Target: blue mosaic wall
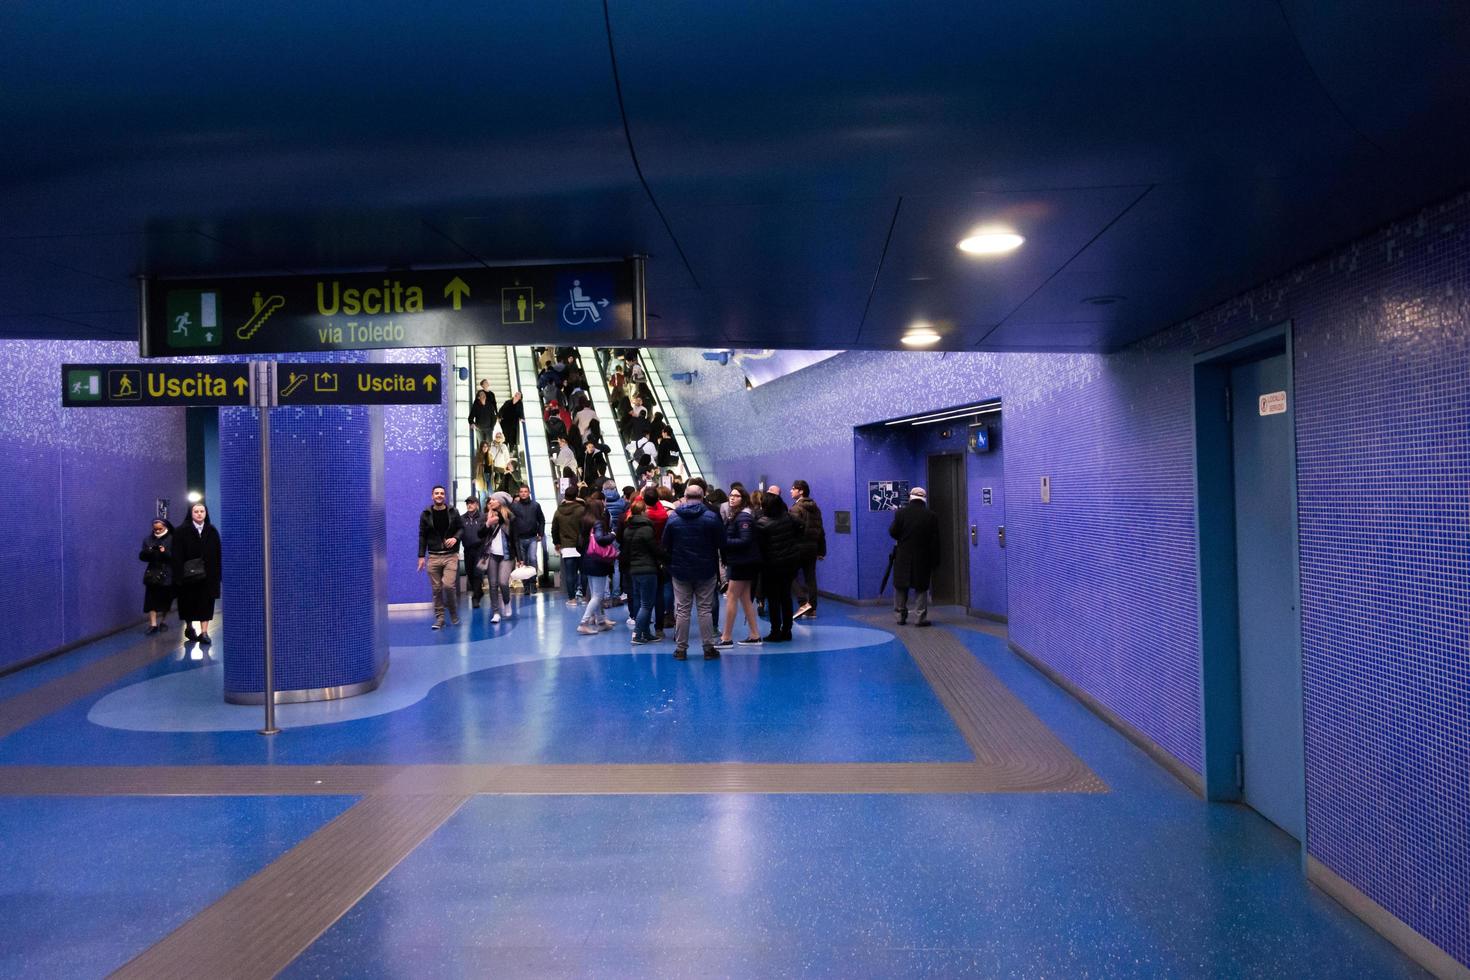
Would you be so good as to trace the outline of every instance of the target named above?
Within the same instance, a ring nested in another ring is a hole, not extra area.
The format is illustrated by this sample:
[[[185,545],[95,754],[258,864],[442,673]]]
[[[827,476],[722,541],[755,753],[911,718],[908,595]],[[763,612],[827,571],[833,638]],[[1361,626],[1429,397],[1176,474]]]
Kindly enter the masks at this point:
[[[0,652],[0,669],[142,618],[143,591],[138,549],[148,531],[156,497],[171,498],[175,520],[182,511],[186,489],[184,413],[177,409],[62,409],[60,405],[60,364],[68,362],[122,362],[136,360],[136,344],[117,342],[0,341],[0,456],[5,462],[0,488],[0,513],[8,530],[10,560],[0,567],[0,604],[23,613],[9,619]]]
[[[381,675],[388,658],[382,409],[357,406],[275,408],[271,422],[271,488],[275,678],[277,690],[310,690],[363,683]],[[254,409],[220,410],[221,533],[224,558],[225,689],[229,692],[259,692],[263,687],[263,635],[262,526],[259,421]],[[342,361],[365,360],[364,355],[348,353],[292,358],[296,360]]]
[[[1196,772],[1201,768],[1191,386],[1193,354],[1289,319],[1294,323],[1309,853],[1462,962],[1470,964],[1470,779],[1470,387],[1470,197],[1460,197],[1407,219],[1115,355],[927,355],[853,352],[747,392],[693,352],[664,352],[667,370],[700,369],[699,382],[671,392],[719,478],[778,465],[826,474],[838,495],[851,470],[852,426],[994,394],[1004,397],[1008,608],[1013,638],[1119,714]],[[1053,480],[1052,504],[1040,504],[1039,480]],[[845,558],[850,573],[860,560],[854,544]]]
[[[427,576],[416,570],[418,516],[428,504],[433,484],[450,485],[449,424],[447,405],[432,406],[388,406],[383,409],[384,445],[384,473],[387,529],[388,601],[394,603],[424,603],[431,599]],[[380,352],[383,360],[391,363],[440,361],[445,364],[444,377],[450,377],[444,348]]]

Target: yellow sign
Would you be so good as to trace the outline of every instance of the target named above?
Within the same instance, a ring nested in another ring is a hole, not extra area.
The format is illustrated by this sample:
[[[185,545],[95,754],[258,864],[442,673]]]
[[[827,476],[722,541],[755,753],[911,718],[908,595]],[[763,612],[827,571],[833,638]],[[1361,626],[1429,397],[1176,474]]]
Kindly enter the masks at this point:
[[[109,398],[115,401],[140,401],[142,397],[142,372],[137,369],[120,369],[109,371]]]
[[[338,391],[338,381],[335,373],[327,371],[320,371],[315,376],[313,386],[315,391],[320,392],[334,392]]]

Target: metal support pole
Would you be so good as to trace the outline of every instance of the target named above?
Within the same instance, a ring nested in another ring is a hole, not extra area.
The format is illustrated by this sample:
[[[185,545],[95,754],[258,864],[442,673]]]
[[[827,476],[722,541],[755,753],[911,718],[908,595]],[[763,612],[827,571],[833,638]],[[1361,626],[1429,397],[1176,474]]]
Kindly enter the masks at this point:
[[[647,340],[646,274],[646,255],[633,255],[631,259],[634,275],[632,310],[632,318],[633,340],[643,342]]]
[[[275,722],[275,689],[273,673],[273,634],[271,503],[270,426],[270,406],[274,393],[274,380],[271,376],[272,363],[257,363],[255,367],[256,399],[260,422],[263,590],[264,610],[263,636],[264,646],[264,726],[258,734],[267,735],[280,734]]]
[[[145,358],[153,356],[150,339],[149,298],[149,277],[140,275],[138,279],[139,289],[139,347],[140,355]]]

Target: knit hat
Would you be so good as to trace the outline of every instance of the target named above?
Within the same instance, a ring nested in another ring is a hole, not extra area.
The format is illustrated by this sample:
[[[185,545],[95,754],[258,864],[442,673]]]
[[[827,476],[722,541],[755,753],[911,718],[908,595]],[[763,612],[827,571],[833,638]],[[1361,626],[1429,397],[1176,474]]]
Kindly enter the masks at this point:
[[[914,487],[910,490],[909,497],[911,499],[917,499],[921,501],[926,501],[926,492],[924,488],[920,487]]]

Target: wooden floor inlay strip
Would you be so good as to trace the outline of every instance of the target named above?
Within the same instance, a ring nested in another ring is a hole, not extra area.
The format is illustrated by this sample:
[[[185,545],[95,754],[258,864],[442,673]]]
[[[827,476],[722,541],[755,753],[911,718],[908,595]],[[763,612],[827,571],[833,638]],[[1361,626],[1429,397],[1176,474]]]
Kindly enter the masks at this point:
[[[158,980],[212,977],[268,978],[278,974],[464,804],[466,796],[431,796],[385,795],[365,798],[116,972],[114,977]]]
[[[14,696],[0,703],[0,738],[5,737],[66,706],[109,685],[143,667],[168,656],[177,650],[177,645],[159,637],[143,640],[121,651],[81,667],[72,672]]]
[[[1064,743],[955,637],[943,629],[899,628],[898,639],[904,644],[966,740],[982,768],[1006,774],[1011,788],[1033,791],[1106,792],[1107,787]],[[885,616],[862,617],[877,626],[891,623]]]

